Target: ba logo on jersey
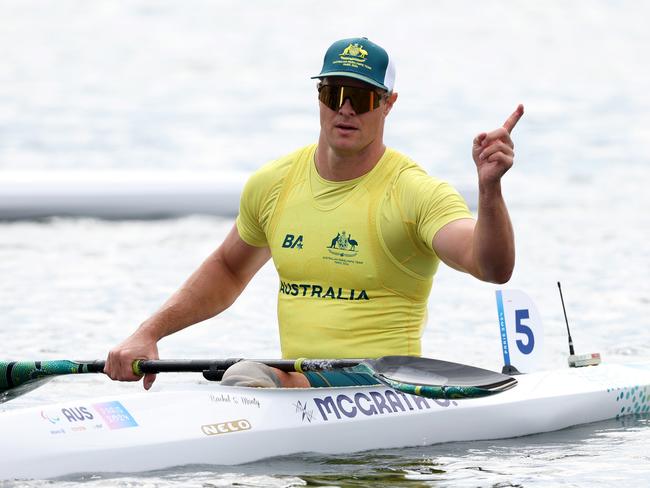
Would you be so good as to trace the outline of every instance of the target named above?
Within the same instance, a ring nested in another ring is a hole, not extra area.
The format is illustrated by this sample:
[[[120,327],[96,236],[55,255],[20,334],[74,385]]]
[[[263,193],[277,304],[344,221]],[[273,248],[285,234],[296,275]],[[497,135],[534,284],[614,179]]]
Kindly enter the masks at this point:
[[[303,247],[303,236],[301,235],[296,236],[292,234],[286,234],[286,235],[282,244],[282,248],[286,248],[295,249],[293,248],[302,249]]]

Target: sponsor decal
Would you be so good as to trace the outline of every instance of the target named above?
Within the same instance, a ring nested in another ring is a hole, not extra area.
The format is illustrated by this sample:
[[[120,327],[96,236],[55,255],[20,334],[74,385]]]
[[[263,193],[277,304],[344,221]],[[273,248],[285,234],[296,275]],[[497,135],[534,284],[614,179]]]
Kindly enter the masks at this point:
[[[347,394],[331,395],[323,397],[313,397],[312,399],[322,421],[338,420],[360,416],[390,415],[402,412],[428,410],[437,406],[445,408],[452,406],[457,406],[457,402],[449,400],[433,400],[418,396],[410,395],[390,389],[380,390],[361,391],[354,394]],[[299,402],[295,406],[297,412],[301,413],[302,421],[307,420],[303,412],[308,411],[308,401],[304,405]],[[309,417],[307,421],[311,422],[313,418]]]
[[[296,412],[301,414],[301,419],[304,423],[305,420],[311,423],[314,415],[313,409],[309,408],[308,402],[303,403],[299,401],[294,403],[295,411]]]
[[[118,401],[114,401],[110,402],[106,402],[91,405],[105,422],[109,429],[112,430],[139,426],[135,420],[125,407]]]
[[[369,300],[366,290],[345,289],[345,288],[330,286],[323,286],[315,284],[300,284],[281,281],[279,292],[286,295],[293,296],[312,297],[325,299],[342,300]]]
[[[303,236],[301,235],[296,236],[293,234],[286,234],[282,244],[282,248],[299,249],[303,249]]]
[[[55,430],[50,430],[50,434],[64,434],[74,432],[84,432],[93,429],[95,430],[104,428],[104,426],[99,418],[92,411],[91,407],[85,406],[69,406],[56,411],[56,412],[42,410],[40,414],[41,418],[51,424],[57,427]]]
[[[225,422],[205,425],[201,425],[201,429],[204,434],[208,436],[223,434],[225,434],[242,431],[249,430],[252,428],[251,424],[248,420],[244,419],[229,421]]]

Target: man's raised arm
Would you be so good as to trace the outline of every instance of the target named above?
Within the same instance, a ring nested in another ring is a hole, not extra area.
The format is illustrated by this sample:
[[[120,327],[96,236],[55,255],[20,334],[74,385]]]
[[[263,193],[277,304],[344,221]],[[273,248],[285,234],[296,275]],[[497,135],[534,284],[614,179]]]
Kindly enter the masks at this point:
[[[510,278],[514,269],[515,255],[514,233],[506,205],[501,190],[501,178],[512,167],[514,160],[514,146],[510,134],[524,112],[523,105],[519,105],[506,121],[500,129],[477,135],[473,142],[472,155],[477,168],[479,183],[478,220],[462,219],[451,222],[438,231],[433,239],[432,245],[439,257],[447,264],[456,269],[467,272],[484,281],[499,283],[506,283]]]

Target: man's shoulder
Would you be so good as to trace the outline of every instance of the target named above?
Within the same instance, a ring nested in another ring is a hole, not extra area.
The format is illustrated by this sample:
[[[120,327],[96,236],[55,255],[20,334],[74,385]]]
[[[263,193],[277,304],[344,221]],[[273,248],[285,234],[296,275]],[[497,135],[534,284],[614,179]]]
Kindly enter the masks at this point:
[[[262,166],[251,175],[244,187],[240,200],[240,212],[237,220],[237,224],[240,235],[248,244],[259,246],[264,246],[268,245],[265,235],[267,230],[284,183],[291,168],[297,163],[305,162],[313,152],[315,145],[306,146]]]
[[[391,189],[393,197],[401,202],[403,208],[422,209],[445,202],[457,202],[466,207],[467,205],[464,199],[456,188],[446,180],[428,173],[424,168],[407,156],[397,152],[393,151],[398,159],[397,168]]]
[[[314,152],[316,145],[310,144],[274,160],[268,162],[255,171],[250,177],[248,185],[271,187],[282,182],[295,162],[305,162]]]
[[[431,175],[419,164],[407,155],[388,147],[389,155],[393,161],[392,167],[395,169],[395,184],[402,189],[410,189],[416,186],[426,185],[431,186],[437,186],[445,182],[437,177]]]

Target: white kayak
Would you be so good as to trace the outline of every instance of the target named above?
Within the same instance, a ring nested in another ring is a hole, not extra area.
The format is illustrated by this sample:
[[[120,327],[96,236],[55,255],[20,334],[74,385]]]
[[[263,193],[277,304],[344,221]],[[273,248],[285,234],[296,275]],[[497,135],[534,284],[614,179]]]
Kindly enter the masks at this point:
[[[143,392],[0,412],[0,434],[3,440],[0,458],[0,479],[50,478],[68,474],[94,472],[138,472],[191,464],[231,465],[302,452],[345,453],[364,450],[425,445],[445,442],[505,438],[551,431],[575,425],[650,411],[650,365],[603,365],[517,375],[518,385],[510,390],[485,398],[454,400],[433,400],[405,394],[382,386],[300,389],[260,389],[222,386],[211,381],[167,391]]]

